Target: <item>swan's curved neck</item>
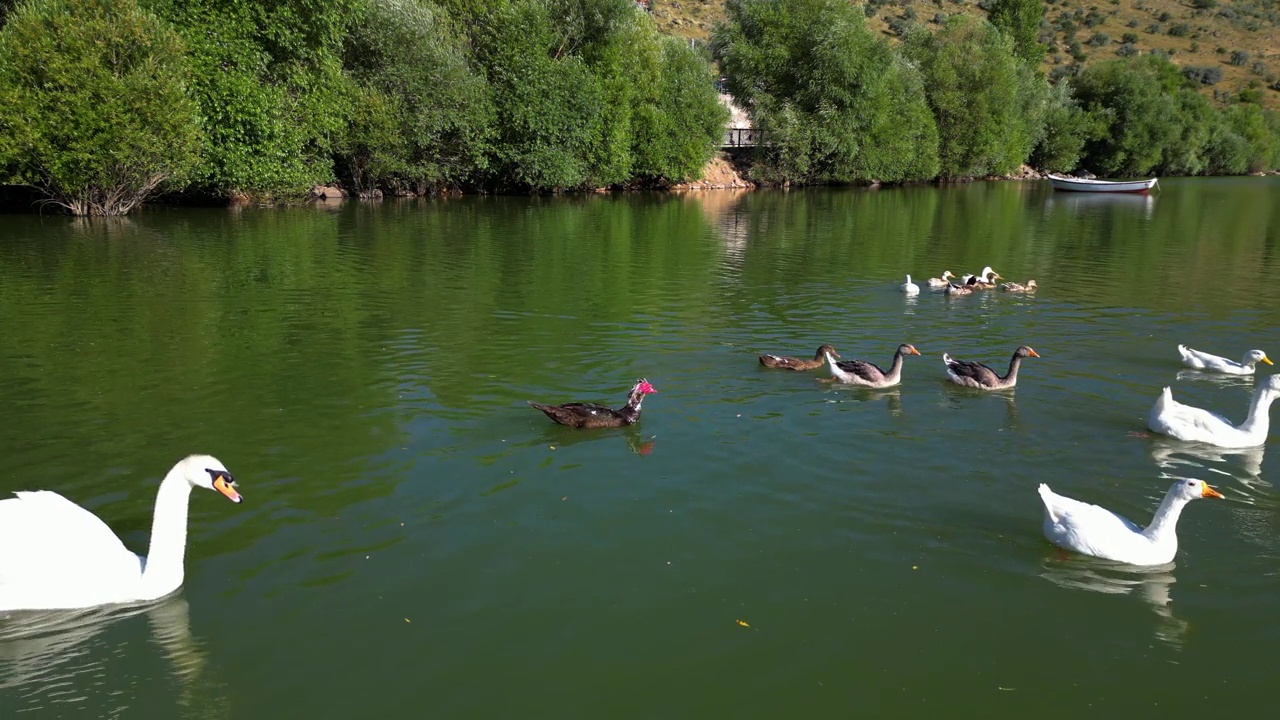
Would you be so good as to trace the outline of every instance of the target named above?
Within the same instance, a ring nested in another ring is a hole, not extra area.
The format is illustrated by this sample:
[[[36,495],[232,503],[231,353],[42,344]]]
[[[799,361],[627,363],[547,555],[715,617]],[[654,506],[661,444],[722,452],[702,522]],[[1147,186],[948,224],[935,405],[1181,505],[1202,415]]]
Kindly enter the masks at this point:
[[[175,466],[161,483],[156,501],[148,553],[144,561],[142,577],[143,599],[155,599],[176,590],[182,583],[184,575],[184,559],[187,529],[189,495],[192,487],[186,480],[180,466]]]
[[[1246,420],[1237,429],[1249,434],[1258,433],[1264,440],[1269,431],[1269,408],[1278,395],[1265,388],[1260,388],[1253,395]]]
[[[1143,534],[1156,543],[1171,541],[1176,542],[1175,527],[1183,509],[1191,498],[1170,491],[1157,509],[1150,524],[1144,529]]]

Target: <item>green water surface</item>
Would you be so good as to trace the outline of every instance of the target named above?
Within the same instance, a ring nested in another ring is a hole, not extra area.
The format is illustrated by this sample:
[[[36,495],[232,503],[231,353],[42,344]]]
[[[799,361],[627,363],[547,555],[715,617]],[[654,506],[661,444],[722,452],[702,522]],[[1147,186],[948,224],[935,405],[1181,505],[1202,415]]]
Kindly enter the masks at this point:
[[[1144,436],[1146,412],[1165,384],[1180,398],[1242,420],[1254,380],[1180,372],[1177,343],[1236,357],[1256,346],[1280,356],[1275,278],[1280,276],[1280,182],[1244,179],[1167,180],[1156,198],[1052,194],[1045,183],[982,183],[955,187],[537,199],[473,198],[281,209],[151,209],[130,219],[79,221],[53,216],[0,216],[0,491],[52,489],[100,515],[134,551],[145,552],[158,479],[186,453],[213,453],[237,475],[246,503],[193,493],[184,590],[151,608],[87,614],[0,618],[0,717],[207,718],[940,718],[1198,717],[1271,711],[1280,643],[1280,477],[1261,449],[1222,454]],[[1042,540],[1038,483],[1144,522],[1176,477],[1204,478],[1227,496],[1187,508],[1175,565],[1142,572],[1060,553]],[[883,365],[899,342],[915,343],[900,389],[866,392],[757,366],[759,352],[811,355],[820,343]],[[578,432],[553,425],[525,401],[622,403],[629,385],[643,375],[657,388],[635,428]],[[982,269],[1041,285],[1037,296],[902,297],[901,281]],[[1003,367],[1018,344],[1034,346],[1015,393],[984,395],[946,383],[941,353]]]

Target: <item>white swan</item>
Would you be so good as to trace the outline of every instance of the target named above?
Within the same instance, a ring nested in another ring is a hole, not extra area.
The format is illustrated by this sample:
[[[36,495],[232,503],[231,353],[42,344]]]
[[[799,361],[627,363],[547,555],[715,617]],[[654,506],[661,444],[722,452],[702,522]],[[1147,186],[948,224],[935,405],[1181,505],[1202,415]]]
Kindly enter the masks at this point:
[[[1178,345],[1178,349],[1182,357],[1183,364],[1190,368],[1237,375],[1253,375],[1256,370],[1257,363],[1262,362],[1272,366],[1273,363],[1262,350],[1257,349],[1251,350],[1238,362],[1219,356],[1193,349],[1185,345]]]
[[[100,605],[154,600],[177,590],[183,582],[189,493],[194,486],[218,491],[236,504],[242,501],[231,475],[220,461],[208,455],[192,455],[177,463],[161,482],[155,505],[149,552],[144,558],[131,552],[100,518],[52,491],[18,492],[15,498],[0,501],[0,611],[86,608]]]
[[[912,282],[910,274],[906,275],[906,282],[900,286],[900,290],[907,295],[919,295],[920,289],[918,285]]]
[[[1280,375],[1272,375],[1258,385],[1251,400],[1247,418],[1237,427],[1224,417],[1212,412],[1173,401],[1170,387],[1165,387],[1149,413],[1148,426],[1150,430],[1185,441],[1200,442],[1225,448],[1243,448],[1264,445],[1269,431],[1269,409],[1273,401],[1280,396]]]
[[[1172,561],[1177,551],[1176,524],[1183,509],[1188,502],[1200,498],[1222,498],[1222,494],[1199,479],[1179,479],[1169,490],[1145,530],[1129,520],[1104,508],[1055,494],[1046,484],[1039,484],[1039,491],[1045,510],[1043,529],[1046,538],[1057,546],[1084,554],[1139,566],[1161,565]]]

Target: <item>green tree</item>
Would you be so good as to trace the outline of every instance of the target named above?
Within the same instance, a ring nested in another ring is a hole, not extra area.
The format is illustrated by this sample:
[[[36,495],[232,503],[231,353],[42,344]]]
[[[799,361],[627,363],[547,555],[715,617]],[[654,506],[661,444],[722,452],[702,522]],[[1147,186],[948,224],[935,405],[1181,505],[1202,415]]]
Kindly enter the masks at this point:
[[[729,0],[727,22],[715,30],[712,49],[726,72],[729,90],[769,141],[759,149],[755,173],[764,180],[845,182],[867,180],[897,181],[930,178],[937,174],[937,130],[928,109],[918,71],[866,27],[861,9],[843,0]]]
[[[1151,55],[1105,61],[1087,66],[1074,83],[1081,105],[1101,118],[1103,131],[1086,146],[1086,166],[1103,176],[1143,176],[1160,165],[1180,138],[1179,109],[1176,93],[1183,80],[1179,69],[1165,58]]]
[[[936,35],[922,29],[914,30],[907,39],[907,52],[921,67],[929,104],[936,119],[940,141],[941,174],[946,178],[977,177],[1011,172],[1028,158],[1043,129],[1046,85],[1030,68],[1014,58],[1012,41],[988,22],[972,16],[954,16]]]
[[[114,215],[127,213],[165,184],[180,181],[197,160],[200,143],[200,118],[187,93],[188,71],[180,38],[158,18],[140,8],[134,0],[34,0],[16,7],[0,34],[0,168],[9,168],[9,181],[33,186],[74,215]]]
[[[660,38],[655,33],[650,44],[652,50],[635,81],[638,89],[632,123],[633,136],[631,142],[634,176],[643,181],[662,184],[697,178],[707,162],[715,152],[724,132],[728,111],[719,101],[710,65],[682,39],[668,37]]]
[[[341,52],[349,21],[358,16],[359,0],[280,0],[260,3],[237,0],[142,0],[146,5],[171,22],[185,39],[193,72],[193,94],[206,121],[208,140],[203,159],[192,180],[197,189],[219,196],[246,195],[272,197],[300,196],[311,184],[332,180],[334,149],[347,130],[347,116],[357,94],[342,72]]]
[[[992,24],[1010,37],[1014,44],[1014,51],[1017,56],[1034,67],[1038,67],[1044,58],[1046,46],[1038,41],[1039,27],[1045,11],[1044,3],[1040,0],[993,0],[988,9],[988,19]]]
[[[575,44],[556,27],[546,3],[535,0],[512,0],[496,5],[482,22],[471,25],[476,53],[491,86],[497,116],[495,141],[491,147],[487,183],[498,188],[541,190],[571,189],[588,186],[591,178],[591,158],[603,136],[607,108],[604,89],[582,56],[567,53]]]
[[[1161,173],[1169,175],[1200,175],[1208,170],[1208,154],[1211,138],[1223,129],[1220,114],[1202,94],[1189,89],[1182,89],[1176,94],[1178,139],[1169,146],[1159,167]]]
[[[1051,87],[1046,98],[1043,131],[1029,161],[1035,167],[1053,172],[1070,172],[1075,170],[1079,164],[1086,143],[1098,134],[1097,119],[1081,107],[1074,97],[1070,81],[1064,80]]]
[[[487,83],[473,68],[466,49],[452,27],[444,11],[419,0],[372,0],[347,37],[344,50],[344,66],[359,88],[359,98],[348,117],[348,130],[338,148],[340,172],[358,191],[381,187],[393,190],[407,189],[417,192],[458,185],[481,169],[494,127]]]

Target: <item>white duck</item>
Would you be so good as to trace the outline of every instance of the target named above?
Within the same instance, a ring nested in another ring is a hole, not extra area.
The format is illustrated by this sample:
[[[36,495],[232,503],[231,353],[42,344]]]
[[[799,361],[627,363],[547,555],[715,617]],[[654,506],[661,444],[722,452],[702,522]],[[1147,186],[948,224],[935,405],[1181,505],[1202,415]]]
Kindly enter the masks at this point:
[[[1194,479],[1180,479],[1174,483],[1157,509],[1150,523],[1144,530],[1126,518],[1104,508],[1055,494],[1046,484],[1039,484],[1039,491],[1045,510],[1043,529],[1046,538],[1059,547],[1096,557],[1141,566],[1155,566],[1171,562],[1177,551],[1176,523],[1187,502],[1200,498],[1223,498],[1222,494],[1202,481]]]
[[[928,286],[932,289],[943,290],[949,285],[954,276],[949,270],[944,270],[940,278],[930,278],[928,281]]]
[[[1178,345],[1178,349],[1182,357],[1183,364],[1194,369],[1238,375],[1253,375],[1256,370],[1257,363],[1262,362],[1272,366],[1273,363],[1262,350],[1257,349],[1251,350],[1238,362],[1219,356],[1193,349],[1185,345]]]
[[[996,280],[1003,279],[1001,275],[993,270],[990,266],[985,266],[980,274],[977,276],[976,289],[992,289],[996,287]]]
[[[242,501],[231,475],[220,461],[208,455],[192,455],[177,463],[161,482],[156,500],[148,555],[143,557],[130,552],[110,528],[95,515],[52,491],[18,492],[15,498],[0,501],[0,611],[86,608],[101,605],[156,600],[178,589],[183,581],[189,493],[194,486],[218,491],[236,504]]]
[[[1173,401],[1170,387],[1165,387],[1149,413],[1148,426],[1150,430],[1185,441],[1200,442],[1220,447],[1233,448],[1253,447],[1265,444],[1269,430],[1269,410],[1272,403],[1280,394],[1280,375],[1272,375],[1258,385],[1251,400],[1247,418],[1239,426],[1233,425],[1227,418],[1212,412]]]
[[[900,286],[900,290],[907,295],[919,295],[920,289],[918,285],[912,282],[910,274],[906,275],[906,282]]]

